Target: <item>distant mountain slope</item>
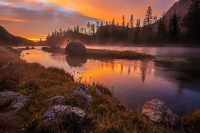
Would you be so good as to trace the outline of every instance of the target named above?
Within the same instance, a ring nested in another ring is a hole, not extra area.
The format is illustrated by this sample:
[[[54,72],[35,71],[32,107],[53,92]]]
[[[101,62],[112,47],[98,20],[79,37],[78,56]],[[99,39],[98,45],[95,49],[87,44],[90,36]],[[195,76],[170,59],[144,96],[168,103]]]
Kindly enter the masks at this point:
[[[14,36],[7,31],[4,27],[0,26],[0,39],[7,39],[5,38],[10,39],[12,39],[16,36]]]
[[[174,3],[172,7],[167,11],[165,16],[168,21],[170,20],[170,16],[172,16],[175,11],[180,20],[178,21],[182,21],[183,19],[186,15],[187,14],[192,2],[192,0],[179,0],[178,2]]]
[[[15,36],[9,33],[4,27],[0,26],[0,45],[11,45],[15,46],[22,45],[33,45],[36,44],[32,41],[21,37]]]

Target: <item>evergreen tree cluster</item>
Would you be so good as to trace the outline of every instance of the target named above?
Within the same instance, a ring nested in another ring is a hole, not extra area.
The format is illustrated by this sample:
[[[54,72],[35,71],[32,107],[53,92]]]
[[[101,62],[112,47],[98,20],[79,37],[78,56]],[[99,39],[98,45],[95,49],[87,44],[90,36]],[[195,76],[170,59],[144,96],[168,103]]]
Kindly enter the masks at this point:
[[[72,41],[78,40],[87,43],[87,44],[92,43],[100,43],[104,44],[105,43],[114,42],[132,44],[145,44],[149,45],[153,44],[158,46],[162,46],[164,44],[191,44],[195,45],[200,43],[200,0],[191,0],[193,1],[188,13],[185,17],[183,22],[180,22],[179,18],[175,12],[171,15],[169,21],[165,20],[167,19],[164,11],[161,18],[157,19],[157,16],[153,16],[153,12],[151,6],[149,6],[146,12],[146,15],[143,22],[143,26],[141,26],[141,20],[139,19],[134,20],[132,13],[127,23],[125,17],[123,14],[121,24],[115,22],[114,17],[111,22],[105,22],[105,23],[97,21],[95,24],[88,22],[86,26],[88,28],[84,28],[77,26],[73,28],[69,28],[66,30],[56,30],[47,36],[46,40],[46,44],[49,45],[56,44],[60,44],[64,40],[68,39]],[[184,23],[184,26],[179,24]],[[187,29],[185,30],[179,30],[181,29]]]

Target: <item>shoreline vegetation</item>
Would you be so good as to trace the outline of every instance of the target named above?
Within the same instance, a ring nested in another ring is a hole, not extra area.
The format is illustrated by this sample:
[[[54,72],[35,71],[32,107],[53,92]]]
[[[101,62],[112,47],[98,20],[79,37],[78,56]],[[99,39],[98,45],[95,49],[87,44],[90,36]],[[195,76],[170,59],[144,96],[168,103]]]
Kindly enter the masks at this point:
[[[133,51],[125,51],[109,50],[97,49],[93,49],[87,48],[86,51],[85,55],[82,55],[81,58],[96,59],[100,58],[113,59],[137,59],[135,60],[142,59],[152,59],[155,57],[153,56],[148,54],[135,52]],[[56,53],[60,53],[65,54],[65,49],[63,48],[54,49],[47,47],[42,47],[42,50],[46,51],[44,52]]]
[[[72,93],[82,84],[79,79],[77,80],[68,73],[61,69],[55,68],[46,68],[36,63],[27,63],[19,58],[19,54],[0,46],[0,92],[7,91],[13,91],[25,96],[29,97],[29,99],[19,111],[13,111],[10,106],[13,100],[0,101],[0,132],[65,132],[84,133],[88,132],[105,133],[128,133],[132,132],[137,133],[137,132],[146,133],[157,133],[164,132],[168,133],[191,132],[199,132],[200,126],[199,127],[200,119],[200,110],[196,110],[192,113],[185,116],[181,117],[180,124],[176,126],[171,126],[165,123],[157,124],[159,123],[154,123],[141,113],[141,108],[139,107],[135,110],[128,110],[127,107],[114,97],[112,91],[98,83],[84,83],[84,85],[93,98],[91,105],[87,107],[82,105],[80,101],[74,101],[69,98]],[[51,126],[45,125],[41,125],[43,113],[53,105],[48,103],[48,99],[56,96],[64,96],[64,101],[63,105],[69,105],[83,109],[87,115],[82,123],[77,124],[72,121],[67,123],[56,118]],[[11,67],[6,67],[7,62],[12,62]],[[99,54],[103,57],[105,55]],[[98,55],[95,54],[91,52],[91,54]]]

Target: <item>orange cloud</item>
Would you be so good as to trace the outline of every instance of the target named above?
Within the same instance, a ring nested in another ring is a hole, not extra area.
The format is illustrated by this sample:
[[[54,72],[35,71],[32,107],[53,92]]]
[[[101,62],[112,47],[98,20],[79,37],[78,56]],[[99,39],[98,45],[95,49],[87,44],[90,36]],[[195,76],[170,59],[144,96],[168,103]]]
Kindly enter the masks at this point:
[[[49,2],[53,3],[62,7],[68,8],[82,13],[83,14],[92,17],[98,18],[102,20],[108,21],[112,21],[114,17],[117,22],[121,23],[122,19],[122,15],[125,15],[126,21],[127,22],[128,22],[131,14],[133,14],[134,18],[143,20],[145,16],[146,12],[148,6],[152,6],[153,11],[153,15],[161,16],[162,11],[167,11],[172,4],[178,0],[170,0],[166,1],[162,0],[139,0],[141,1],[133,0],[127,0],[123,1],[115,0],[109,0],[105,1],[99,0],[84,0],[84,2],[81,0],[75,0],[71,1],[63,0],[46,0]]]
[[[128,22],[131,14],[133,14],[135,20],[139,19],[143,20],[148,6],[151,5],[153,10],[153,15],[159,16],[164,11],[168,10],[171,5],[178,0],[123,0],[125,1],[119,0],[106,0],[108,1],[100,0],[40,0],[1,0],[0,7],[0,24],[6,28],[7,30],[16,35],[28,38],[34,39],[39,38],[45,39],[44,34],[50,33],[56,29],[62,28],[63,29],[71,28],[78,25],[85,27],[87,22],[95,23],[98,19],[98,21],[112,21],[113,17],[117,23],[121,24],[122,19],[122,15],[125,15],[125,21]]]
[[[26,22],[27,20],[15,18],[11,18],[0,16],[0,20],[8,21],[21,22]]]

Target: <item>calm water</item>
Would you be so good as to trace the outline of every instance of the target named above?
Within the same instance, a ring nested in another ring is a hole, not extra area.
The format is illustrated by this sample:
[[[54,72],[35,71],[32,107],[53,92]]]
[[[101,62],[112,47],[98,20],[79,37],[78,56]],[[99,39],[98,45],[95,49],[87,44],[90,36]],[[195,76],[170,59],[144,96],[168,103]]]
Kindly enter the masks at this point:
[[[176,113],[180,115],[183,115],[191,111],[196,107],[200,107],[200,48],[158,48],[136,47],[137,48],[129,47],[109,47],[106,49],[125,50],[131,50],[139,52],[142,52],[158,56],[171,57],[179,57],[187,59],[191,63],[171,62],[132,60],[108,60],[106,59],[98,60],[79,58],[70,58],[65,55],[59,54],[55,54],[47,53],[39,49],[42,47],[35,47],[38,49],[32,50],[27,50],[22,52],[21,57],[24,60],[31,63],[36,62],[46,67],[50,67],[50,66],[62,68],[67,72],[72,73],[78,80],[78,77],[82,77],[82,81],[91,83],[98,82],[103,84],[111,89],[114,89],[114,95],[119,99],[127,104],[127,105],[131,110],[143,105],[147,101],[154,98],[157,98],[163,101]],[[100,48],[99,46],[94,48]]]

